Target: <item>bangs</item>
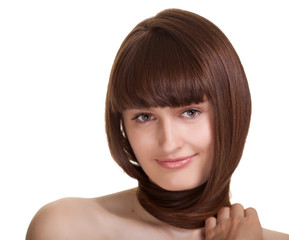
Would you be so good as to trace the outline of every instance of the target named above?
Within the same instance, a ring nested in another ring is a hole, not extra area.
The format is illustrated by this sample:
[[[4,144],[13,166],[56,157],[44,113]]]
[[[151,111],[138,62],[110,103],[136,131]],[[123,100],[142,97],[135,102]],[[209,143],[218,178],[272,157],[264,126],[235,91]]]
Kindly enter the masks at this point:
[[[189,105],[192,103],[198,103],[203,101],[203,97],[208,94],[205,79],[205,73],[200,60],[196,58],[196,54],[185,48],[183,43],[180,43],[162,29],[157,28],[150,31],[146,31],[140,35],[126,52],[122,52],[122,59],[119,59],[115,64],[116,71],[112,81],[116,83],[113,90],[114,98],[112,105],[116,111],[121,112],[126,109],[132,108],[165,107],[176,107]],[[122,61],[122,65],[117,63]]]

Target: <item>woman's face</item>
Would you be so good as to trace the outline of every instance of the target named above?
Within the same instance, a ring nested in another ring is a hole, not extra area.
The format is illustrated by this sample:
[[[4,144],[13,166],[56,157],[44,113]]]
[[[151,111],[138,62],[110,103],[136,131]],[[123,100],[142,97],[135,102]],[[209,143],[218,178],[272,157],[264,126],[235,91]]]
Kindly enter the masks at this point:
[[[152,182],[167,190],[174,191],[186,190],[194,188],[202,184],[207,180],[211,170],[213,158],[214,145],[213,138],[213,111],[211,103],[205,98],[204,102],[183,107],[171,108],[152,108],[128,109],[123,112],[123,117],[126,134],[136,157],[140,165]]]

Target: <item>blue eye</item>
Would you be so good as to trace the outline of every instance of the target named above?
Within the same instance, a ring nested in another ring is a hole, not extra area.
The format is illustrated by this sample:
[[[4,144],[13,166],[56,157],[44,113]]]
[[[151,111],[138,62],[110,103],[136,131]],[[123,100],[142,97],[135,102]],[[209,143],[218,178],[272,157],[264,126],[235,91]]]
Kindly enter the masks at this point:
[[[182,113],[182,116],[189,118],[193,118],[197,117],[200,113],[198,110],[192,109],[190,109]]]

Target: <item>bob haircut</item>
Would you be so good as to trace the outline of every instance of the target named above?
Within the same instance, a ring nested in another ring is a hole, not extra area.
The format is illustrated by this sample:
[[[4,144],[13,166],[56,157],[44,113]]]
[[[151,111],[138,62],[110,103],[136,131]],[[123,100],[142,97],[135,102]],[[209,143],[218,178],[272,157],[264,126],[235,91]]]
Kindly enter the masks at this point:
[[[112,68],[107,92],[105,116],[106,120],[106,129],[109,147],[113,158],[128,175],[138,180],[139,184],[137,195],[142,206],[151,214],[162,221],[177,227],[192,229],[204,226],[205,219],[216,214],[221,207],[230,206],[229,193],[230,178],[241,158],[249,127],[251,114],[251,97],[246,77],[240,60],[232,45],[222,31],[211,22],[200,16],[187,11],[175,9],[169,9],[159,13],[154,17],[146,19],[137,25],[124,40],[117,54]],[[141,167],[136,165],[137,160],[125,134],[125,128],[122,124],[122,113],[125,109],[147,107],[179,107],[202,102],[205,96],[213,106],[214,112],[214,153],[213,166],[207,182],[197,188],[183,191],[168,191],[151,182]]]

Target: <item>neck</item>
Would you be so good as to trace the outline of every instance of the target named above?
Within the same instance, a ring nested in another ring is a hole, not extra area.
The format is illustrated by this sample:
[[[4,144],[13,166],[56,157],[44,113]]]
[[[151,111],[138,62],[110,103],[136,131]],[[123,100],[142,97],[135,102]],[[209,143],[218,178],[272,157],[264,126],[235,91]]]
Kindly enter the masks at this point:
[[[193,189],[182,191],[168,191],[160,187],[148,180],[149,181],[139,182],[139,186],[137,193],[138,200],[142,207],[151,215],[157,219],[170,225],[178,228],[189,229],[198,229],[204,227],[204,223],[207,218],[216,214],[221,207],[226,206],[230,206],[229,197],[229,184],[222,189],[220,188],[216,191],[206,191],[207,183]],[[215,194],[205,194],[205,192],[212,192]]]
[[[205,239],[204,230],[204,228],[190,229],[179,228],[166,223],[156,218],[143,208],[138,199],[137,195],[135,195],[134,204],[134,209],[135,213],[140,221],[148,225],[158,229],[160,231],[162,231],[172,239],[198,239],[202,240]]]

